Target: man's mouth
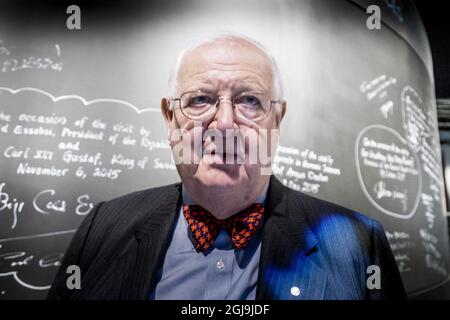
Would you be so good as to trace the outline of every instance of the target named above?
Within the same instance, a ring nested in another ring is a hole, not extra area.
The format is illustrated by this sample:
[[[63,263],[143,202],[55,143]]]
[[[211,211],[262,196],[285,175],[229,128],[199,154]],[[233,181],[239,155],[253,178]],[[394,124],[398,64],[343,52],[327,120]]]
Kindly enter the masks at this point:
[[[210,164],[224,165],[225,164],[233,165],[238,164],[243,164],[245,157],[245,151],[240,149],[236,146],[230,147],[226,147],[226,142],[224,142],[223,147],[218,146],[213,142],[209,141],[205,143],[203,150],[203,156],[206,157]]]
[[[215,149],[207,154],[208,157],[213,160],[213,164],[241,164],[242,161],[238,163],[238,159],[240,159],[240,156],[235,152],[231,153],[231,152],[222,153],[218,152],[217,153]]]

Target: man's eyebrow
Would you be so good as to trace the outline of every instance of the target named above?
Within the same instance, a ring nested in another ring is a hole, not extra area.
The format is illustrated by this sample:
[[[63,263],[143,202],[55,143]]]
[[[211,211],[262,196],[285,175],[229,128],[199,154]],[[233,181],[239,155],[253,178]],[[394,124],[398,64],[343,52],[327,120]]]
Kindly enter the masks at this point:
[[[241,81],[233,85],[232,89],[233,95],[237,95],[246,92],[255,92],[269,94],[271,89],[265,89],[262,85],[255,81]],[[202,91],[206,93],[216,94],[218,90],[218,86],[212,82],[206,81],[200,81],[202,82],[195,83],[191,85],[186,87],[182,92],[195,91]]]
[[[213,93],[216,91],[217,91],[215,86],[211,83],[206,82],[202,82],[200,83],[196,83],[192,85],[187,87],[188,88],[183,91],[199,91],[197,90],[203,91],[207,93]]]
[[[196,86],[192,88],[184,91],[187,91],[185,92],[191,91],[195,92],[196,91],[201,91],[201,92],[209,94],[213,94],[213,95],[217,93],[217,90],[210,88],[200,86]]]
[[[260,85],[256,83],[252,84],[247,84],[237,85],[235,89],[234,89],[237,93],[238,94],[246,92],[252,92],[265,93],[269,93],[269,91],[265,89]]]

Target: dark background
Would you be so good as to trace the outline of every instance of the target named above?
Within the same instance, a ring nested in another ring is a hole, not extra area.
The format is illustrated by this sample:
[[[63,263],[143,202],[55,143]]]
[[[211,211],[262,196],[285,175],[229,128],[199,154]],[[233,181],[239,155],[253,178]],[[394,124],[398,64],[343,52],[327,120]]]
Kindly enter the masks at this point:
[[[450,98],[450,23],[448,6],[448,1],[440,0],[435,1],[425,0],[415,0],[416,6],[423,20],[424,25],[428,35],[432,53],[436,86],[436,98]],[[120,14],[120,20],[127,16],[127,11],[133,11],[133,21],[137,21],[139,17],[135,15],[137,11],[142,13],[142,18],[146,18],[145,14],[151,6],[151,0],[148,4],[137,0],[132,6],[130,1],[119,1],[115,0],[107,1],[81,1],[70,1],[70,3],[82,5],[84,8],[89,6],[89,12],[98,15],[96,22],[100,16],[107,20],[114,19],[111,15],[111,11]],[[20,0],[8,3],[8,14],[11,19],[11,12],[20,12],[20,16],[25,18],[29,21],[29,17],[25,16],[27,11],[32,16],[33,9],[33,5],[40,7],[45,6],[47,10],[60,11],[67,7],[68,1],[62,1],[48,0],[44,1],[28,0],[29,1]],[[109,10],[108,16],[102,15],[102,9],[106,3],[110,9],[112,7],[119,10]],[[141,6],[143,10],[136,10],[136,5]],[[168,0],[169,3],[174,1]]]
[[[450,20],[448,16],[449,12],[448,5],[448,1],[436,1],[416,0],[416,4],[421,16],[428,35],[433,59],[434,72],[436,88],[436,99],[450,98]]]
[[[448,1],[437,1],[415,0],[416,6],[422,18],[428,36],[432,54],[436,93],[436,99],[450,99],[450,20],[448,17]],[[447,281],[447,284],[417,298],[421,299],[433,299],[437,297],[450,296],[450,285]],[[447,122],[450,118],[448,113],[438,108],[441,137],[441,143],[445,143],[443,140],[446,128],[441,127],[441,123]],[[450,223],[450,215],[448,220]],[[448,185],[448,180],[445,184]]]

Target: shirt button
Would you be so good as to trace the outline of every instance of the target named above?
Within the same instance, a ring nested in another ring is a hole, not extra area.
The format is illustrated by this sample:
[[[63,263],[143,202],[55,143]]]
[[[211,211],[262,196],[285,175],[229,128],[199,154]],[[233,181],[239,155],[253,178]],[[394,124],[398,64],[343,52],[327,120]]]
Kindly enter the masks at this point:
[[[224,267],[224,263],[222,259],[219,259],[216,263],[217,270],[218,269],[223,269]]]

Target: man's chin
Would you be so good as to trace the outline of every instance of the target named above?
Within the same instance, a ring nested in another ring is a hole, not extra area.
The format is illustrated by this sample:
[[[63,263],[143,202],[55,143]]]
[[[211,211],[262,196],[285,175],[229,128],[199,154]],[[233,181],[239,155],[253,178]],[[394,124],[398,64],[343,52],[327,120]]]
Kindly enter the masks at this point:
[[[233,186],[239,183],[243,177],[240,177],[245,174],[244,165],[242,164],[226,164],[216,163],[208,164],[204,163],[200,164],[196,173],[197,178],[203,185],[211,187],[218,186]]]

